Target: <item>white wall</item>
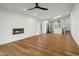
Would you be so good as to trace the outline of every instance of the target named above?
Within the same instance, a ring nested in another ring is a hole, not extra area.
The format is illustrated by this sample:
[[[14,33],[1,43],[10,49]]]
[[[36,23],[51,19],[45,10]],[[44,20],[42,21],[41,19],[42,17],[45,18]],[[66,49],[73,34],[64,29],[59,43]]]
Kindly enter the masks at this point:
[[[71,14],[72,23],[71,28],[71,32],[74,39],[77,44],[79,45],[79,4],[75,4]]]
[[[47,27],[48,21],[42,21],[42,32],[43,34],[47,33]]]
[[[65,30],[70,31],[71,29],[71,21],[72,21],[70,17],[69,16],[64,19],[62,19],[63,21],[64,27],[65,25]]]
[[[16,13],[5,10],[0,10],[0,45],[3,44],[11,42],[25,38],[30,37],[37,34],[37,21],[35,19],[28,17],[27,16]],[[12,29],[14,28],[24,28],[24,34],[22,34],[12,35]]]

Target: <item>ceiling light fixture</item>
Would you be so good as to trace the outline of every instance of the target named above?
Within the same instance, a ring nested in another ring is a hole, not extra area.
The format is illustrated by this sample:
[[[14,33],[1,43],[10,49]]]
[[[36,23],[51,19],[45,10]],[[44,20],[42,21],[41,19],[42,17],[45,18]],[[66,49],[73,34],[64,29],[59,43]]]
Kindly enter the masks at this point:
[[[62,17],[62,15],[58,15],[58,16],[52,18],[55,19]]]
[[[26,11],[26,9],[23,9],[23,11]]]
[[[34,14],[35,17],[37,14]]]

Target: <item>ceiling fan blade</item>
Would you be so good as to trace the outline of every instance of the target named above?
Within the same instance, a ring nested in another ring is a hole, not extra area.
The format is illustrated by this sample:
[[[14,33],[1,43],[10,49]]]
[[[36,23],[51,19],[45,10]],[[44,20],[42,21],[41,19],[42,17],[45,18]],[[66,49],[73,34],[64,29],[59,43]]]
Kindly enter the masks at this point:
[[[26,9],[28,10],[32,10],[36,8],[38,8],[44,10],[48,10],[48,8],[44,8],[39,6],[38,3],[35,3],[36,6],[34,8]]]
[[[39,9],[48,10],[48,8],[39,7],[38,5],[38,7]]]
[[[36,6],[38,6],[38,3],[35,3]]]
[[[31,9],[26,9],[28,10],[32,10],[36,8],[29,8]]]

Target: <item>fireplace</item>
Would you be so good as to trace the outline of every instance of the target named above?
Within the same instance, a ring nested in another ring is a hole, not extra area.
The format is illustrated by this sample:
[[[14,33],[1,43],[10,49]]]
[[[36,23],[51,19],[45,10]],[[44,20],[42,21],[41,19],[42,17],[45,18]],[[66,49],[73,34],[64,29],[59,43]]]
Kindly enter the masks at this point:
[[[24,33],[24,28],[13,28],[13,35],[16,34],[20,34]]]

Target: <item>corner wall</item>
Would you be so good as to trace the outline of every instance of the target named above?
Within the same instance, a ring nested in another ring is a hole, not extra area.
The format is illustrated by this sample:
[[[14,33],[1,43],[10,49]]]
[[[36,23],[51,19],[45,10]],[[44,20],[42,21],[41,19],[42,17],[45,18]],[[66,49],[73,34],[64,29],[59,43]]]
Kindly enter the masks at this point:
[[[71,24],[72,22],[71,29],[71,33],[74,39],[78,46],[79,46],[79,4],[75,4],[72,11],[71,16],[72,21]]]

